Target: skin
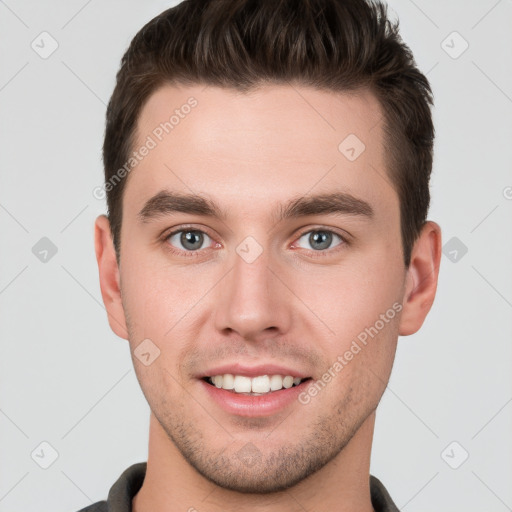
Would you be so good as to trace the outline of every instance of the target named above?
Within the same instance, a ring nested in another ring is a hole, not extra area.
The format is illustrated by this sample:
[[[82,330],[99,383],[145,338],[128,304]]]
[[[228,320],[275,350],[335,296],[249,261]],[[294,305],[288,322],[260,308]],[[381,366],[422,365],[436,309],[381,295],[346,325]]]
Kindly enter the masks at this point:
[[[441,250],[441,230],[435,222],[427,222],[414,246],[409,268],[403,265],[398,196],[387,178],[381,107],[368,90],[349,95],[286,85],[266,86],[248,94],[212,87],[167,85],[152,94],[140,114],[136,143],[140,143],[192,95],[199,103],[131,172],[124,192],[120,260],[116,260],[107,218],[100,215],[95,224],[95,240],[102,295],[114,333],[129,341],[135,372],[151,409],[148,463],[145,481],[132,503],[135,512],[201,510],[294,511],[372,511],[368,478],[375,412],[389,379],[399,335],[411,335],[420,328],[435,298]],[[399,313],[306,405],[296,401],[276,414],[261,418],[246,418],[226,412],[209,399],[197,374],[213,366],[242,361],[250,365],[276,363],[298,369],[317,381],[362,332],[395,304],[403,305]],[[346,192],[371,204],[374,216],[324,214],[277,221],[271,214],[276,205],[297,197],[336,191]],[[213,200],[228,213],[226,219],[174,212],[143,223],[137,216],[147,200],[162,190],[199,194]],[[207,233],[202,246],[191,258],[177,236],[170,240],[161,235],[184,226]],[[348,134],[355,134],[367,147],[355,161],[349,161],[337,148]],[[141,363],[132,351],[149,337],[161,353],[148,367]],[[247,236],[252,236],[262,248],[259,258],[248,264],[235,250]],[[335,232],[330,246],[317,251],[307,236],[314,230]],[[238,452],[249,445],[257,455],[249,465]]]

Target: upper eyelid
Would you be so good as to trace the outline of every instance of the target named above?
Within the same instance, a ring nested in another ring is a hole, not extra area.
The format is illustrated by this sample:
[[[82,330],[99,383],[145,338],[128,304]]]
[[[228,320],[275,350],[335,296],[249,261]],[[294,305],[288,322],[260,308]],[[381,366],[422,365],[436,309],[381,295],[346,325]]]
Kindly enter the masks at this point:
[[[179,226],[176,228],[167,229],[163,232],[162,236],[165,240],[169,238],[171,236],[183,231],[197,231],[203,233],[207,235],[211,238],[215,238],[205,229],[201,228],[197,228],[191,225],[185,225],[183,226]]]
[[[335,234],[344,240],[349,237],[340,233],[337,230],[330,228],[316,227],[318,228],[310,228],[303,231],[299,232],[299,234],[295,235],[298,239],[308,233],[313,232],[323,231]]]

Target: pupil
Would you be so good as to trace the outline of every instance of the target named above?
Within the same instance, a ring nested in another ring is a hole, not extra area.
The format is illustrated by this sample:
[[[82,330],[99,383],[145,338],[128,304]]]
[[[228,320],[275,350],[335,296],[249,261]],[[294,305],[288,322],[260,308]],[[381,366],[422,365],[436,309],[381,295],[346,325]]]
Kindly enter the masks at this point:
[[[202,233],[195,231],[187,231],[181,234],[181,242],[184,247],[191,250],[196,249],[201,247],[202,243]]]
[[[327,232],[318,231],[310,234],[310,243],[314,250],[318,250],[328,248],[331,242],[332,234]],[[315,246],[319,241],[319,243],[315,248]]]

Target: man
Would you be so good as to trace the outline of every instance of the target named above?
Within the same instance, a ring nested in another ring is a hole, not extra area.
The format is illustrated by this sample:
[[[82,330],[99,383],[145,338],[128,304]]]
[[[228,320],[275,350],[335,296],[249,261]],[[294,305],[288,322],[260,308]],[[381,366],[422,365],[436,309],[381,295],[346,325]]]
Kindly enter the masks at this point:
[[[107,500],[87,507],[85,511],[135,512],[182,511],[398,511],[382,483],[369,472],[375,412],[392,370],[398,336],[411,335],[421,327],[435,297],[441,249],[440,226],[427,220],[434,131],[431,116],[432,92],[382,5],[358,0],[187,0],[153,19],[136,35],[124,57],[107,113],[104,153],[108,215],[97,218],[95,241],[102,294],[112,331],[129,342],[136,374],[151,409],[148,462],[130,466],[111,489]]]

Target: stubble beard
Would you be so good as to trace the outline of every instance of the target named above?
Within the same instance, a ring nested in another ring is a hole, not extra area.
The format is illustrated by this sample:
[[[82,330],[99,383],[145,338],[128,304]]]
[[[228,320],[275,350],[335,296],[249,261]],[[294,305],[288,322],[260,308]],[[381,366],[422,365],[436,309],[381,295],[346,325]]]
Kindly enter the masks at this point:
[[[187,462],[203,477],[222,488],[246,494],[267,494],[280,492],[293,487],[323,468],[342,451],[374,409],[372,408],[354,420],[348,407],[352,400],[350,392],[339,405],[336,411],[322,415],[308,427],[301,429],[302,424],[294,413],[273,431],[269,429],[268,440],[280,434],[285,440],[295,437],[295,442],[287,441],[272,452],[263,440],[260,428],[254,438],[260,441],[251,441],[251,436],[244,433],[243,440],[229,435],[225,430],[226,443],[221,449],[209,447],[208,436],[197,428],[197,422],[185,420],[186,414],[176,414],[176,410],[164,406],[163,411],[152,411],[165,433]],[[215,421],[208,417],[205,421],[205,429],[210,425],[216,425]],[[307,418],[307,409],[298,413]],[[288,432],[283,436],[283,428],[288,428]]]

